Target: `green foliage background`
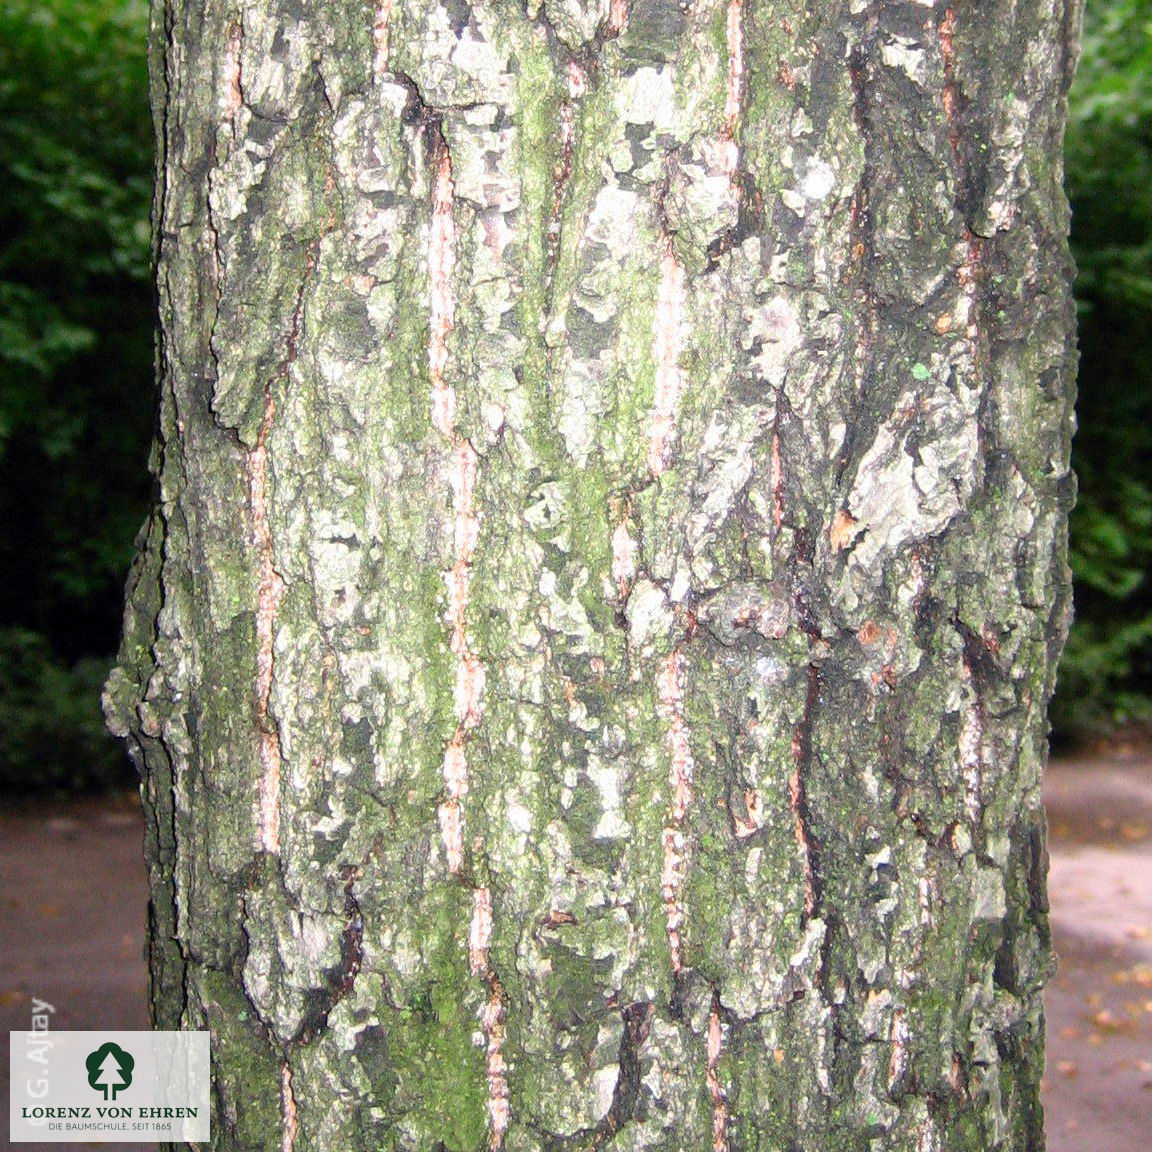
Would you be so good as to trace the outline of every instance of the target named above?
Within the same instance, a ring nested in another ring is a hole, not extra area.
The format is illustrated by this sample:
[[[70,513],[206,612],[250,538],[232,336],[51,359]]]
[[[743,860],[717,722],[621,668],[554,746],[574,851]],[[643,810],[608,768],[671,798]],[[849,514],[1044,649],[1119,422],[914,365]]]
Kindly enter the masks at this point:
[[[127,769],[121,748],[102,731],[99,686],[117,639],[124,574],[151,489],[145,465],[154,422],[149,227],[152,164],[145,50],[148,5],[142,0],[0,0],[0,787],[66,786],[123,779]]]
[[[1073,90],[1066,144],[1066,182],[1073,209],[1073,249],[1079,270],[1076,286],[1080,325],[1079,424],[1073,460],[1079,479],[1079,499],[1071,521],[1072,565],[1076,582],[1076,619],[1062,664],[1053,718],[1059,733],[1081,737],[1119,724],[1152,720],[1152,589],[1148,577],[1152,551],[1152,371],[1147,339],[1152,329],[1152,4],[1147,0],[1087,0],[1082,59]]]
[[[101,680],[117,642],[123,580],[151,490],[145,465],[153,429],[152,292],[149,281],[149,211],[152,165],[146,62],[147,3],[140,0],[0,0],[0,788],[75,787],[125,780],[129,771],[119,746],[104,732],[98,699]],[[1152,8],[1149,0],[1088,0],[1082,61],[1073,96],[1066,147],[1081,318],[1080,431],[1074,450],[1081,495],[1071,523],[1078,614],[1061,672],[1053,719],[1062,733],[1084,736],[1118,722],[1152,718],[1152,472],[1152,362],[1144,347],[1152,320]]]

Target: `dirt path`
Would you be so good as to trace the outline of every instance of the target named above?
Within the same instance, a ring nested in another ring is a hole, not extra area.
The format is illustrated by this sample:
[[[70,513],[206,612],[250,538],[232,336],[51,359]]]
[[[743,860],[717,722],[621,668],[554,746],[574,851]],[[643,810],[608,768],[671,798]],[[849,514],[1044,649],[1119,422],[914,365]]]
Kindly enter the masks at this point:
[[[1051,830],[1050,892],[1054,939],[1062,962],[1048,996],[1048,1065],[1045,1092],[1049,1152],[1149,1152],[1152,1129],[1152,758],[1112,758],[1057,762],[1050,770],[1046,790]],[[134,796],[120,796],[51,806],[33,805],[0,813],[0,1030],[24,1031],[29,1025],[31,995],[54,1004],[53,1027],[72,1028],[147,1028],[143,950],[146,897],[140,850],[140,817]],[[0,1077],[8,1084],[8,1046],[0,1044]],[[156,1145],[124,1144],[105,1147],[141,1152]],[[50,1147],[81,1152],[99,1145],[61,1144]],[[5,1125],[0,1147],[9,1147]]]
[[[49,805],[32,804],[0,812],[0,1028],[4,1033],[0,1047],[0,1071],[7,1103],[9,1079],[9,1030],[23,1032],[30,1028],[31,996],[52,1004],[51,1027],[62,1029],[148,1029],[143,947],[147,896],[141,849],[142,833],[138,802],[132,794]],[[43,1147],[78,1152],[99,1147],[133,1152],[156,1149],[156,1144],[53,1143]],[[0,1147],[19,1149],[37,1148],[31,1143],[10,1144],[6,1108]]]
[[[1054,940],[1061,967],[1046,996],[1048,1033],[1045,1105],[1049,1152],[1147,1152],[1152,1144],[1152,765],[1147,758],[1115,758],[1057,763],[1050,769],[1045,790],[1050,826],[1050,899]]]

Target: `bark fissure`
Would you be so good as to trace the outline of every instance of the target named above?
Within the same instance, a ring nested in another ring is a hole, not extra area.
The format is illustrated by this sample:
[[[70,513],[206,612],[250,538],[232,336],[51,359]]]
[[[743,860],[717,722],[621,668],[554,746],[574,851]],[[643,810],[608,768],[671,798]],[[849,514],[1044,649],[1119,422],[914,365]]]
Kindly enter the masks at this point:
[[[248,482],[253,538],[258,557],[256,624],[257,655],[256,660],[255,703],[259,760],[261,775],[257,785],[256,818],[258,847],[275,856],[280,852],[280,811],[283,756],[278,722],[270,711],[274,672],[277,614],[286,589],[284,579],[275,567],[274,544],[269,515],[269,437],[272,431],[276,408],[274,384],[286,380],[291,366],[296,360],[303,320],[304,294],[313,258],[309,256],[304,279],[299,288],[289,330],[286,357],[276,376],[265,382],[261,421],[254,446],[246,453],[245,465]]]
[[[686,822],[691,803],[694,766],[689,731],[684,715],[684,654],[677,648],[666,658],[658,674],[657,693],[662,715],[667,725],[667,737],[670,756],[669,783],[671,794],[668,824],[663,831],[663,865],[661,875],[661,892],[665,909],[669,955],[674,980],[678,980],[683,969],[682,946],[682,931],[685,925],[683,894],[688,866],[688,837]]]
[[[428,257],[430,281],[430,332],[428,358],[432,389],[432,423],[450,447],[449,478],[452,514],[451,533],[453,566],[445,576],[451,649],[456,659],[454,701],[457,726],[444,751],[443,773],[447,799],[440,805],[439,818],[450,873],[459,873],[464,864],[463,800],[469,789],[469,771],[466,750],[467,734],[480,720],[486,670],[471,648],[467,623],[471,569],[479,532],[479,519],[474,504],[479,459],[469,440],[457,429],[457,393],[444,376],[449,357],[448,337],[455,323],[454,276],[456,235],[454,219],[454,193],[451,158],[444,134],[437,128],[432,158],[434,172],[433,205]]]
[[[375,8],[373,26],[373,73],[378,80],[387,73],[389,65],[389,32],[395,0],[377,0]]]
[[[714,989],[708,1018],[707,1035],[707,1067],[706,1080],[713,1111],[712,1126],[712,1152],[728,1152],[728,1114],[727,1095],[719,1076],[718,1068],[723,1045],[723,1032],[719,994]]]
[[[853,48],[849,63],[849,71],[853,95],[853,117],[862,137],[864,157],[862,170],[852,198],[851,211],[851,264],[858,278],[862,303],[856,339],[855,385],[857,407],[867,413],[867,401],[875,372],[875,353],[878,305],[875,284],[875,266],[878,259],[871,197],[875,171],[877,146],[870,105],[871,99],[867,74],[871,41],[866,40]],[[836,483],[841,484],[848,465],[852,462],[866,431],[856,419],[849,424],[840,452],[836,472]]]
[[[473,910],[468,943],[469,965],[473,974],[482,978],[486,991],[486,999],[480,1011],[480,1016],[485,1045],[485,1071],[487,1086],[487,1109],[489,1121],[489,1146],[494,1149],[500,1149],[511,1118],[507,1060],[504,1053],[507,997],[502,983],[490,960],[490,948],[492,928],[492,903],[489,887],[478,887],[473,890]]]
[[[293,1152],[298,1131],[298,1107],[294,1091],[291,1065],[285,1060],[281,1067],[281,1096],[282,1130],[280,1145],[280,1152]]]
[[[307,1046],[328,1027],[329,1018],[334,1010],[353,990],[363,962],[364,917],[355,891],[355,884],[364,874],[361,866],[345,865],[343,869],[345,877],[343,910],[344,926],[340,939],[340,964],[330,973],[329,986],[316,991],[314,1005],[301,1021],[300,1026],[285,1047],[286,1055],[293,1046]]]
[[[591,1133],[579,1136],[577,1147],[586,1139],[590,1148],[599,1149],[626,1126],[633,1118],[639,1097],[641,1076],[640,1053],[648,1036],[655,1012],[655,1005],[647,1001],[626,1005],[621,1011],[624,1024],[617,1060],[619,1070],[609,1108],[605,1116]]]
[[[820,852],[819,841],[812,828],[812,819],[808,798],[808,779],[812,766],[812,740],[820,687],[820,672],[816,664],[808,664],[807,683],[802,714],[794,729],[791,747],[793,763],[789,780],[789,801],[792,813],[795,839],[801,853],[803,876],[805,923],[821,914],[822,892],[819,866]]]

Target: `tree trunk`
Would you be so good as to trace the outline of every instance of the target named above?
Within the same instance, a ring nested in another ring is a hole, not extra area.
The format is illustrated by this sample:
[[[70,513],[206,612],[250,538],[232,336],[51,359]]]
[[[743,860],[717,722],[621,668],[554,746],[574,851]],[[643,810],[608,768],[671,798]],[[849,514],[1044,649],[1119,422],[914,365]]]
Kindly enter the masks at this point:
[[[1060,148],[1078,21],[1077,0],[991,0],[987,3],[584,0],[358,2],[169,0],[154,7],[153,82],[160,157],[156,215],[161,317],[159,499],[130,584],[122,658],[108,685],[107,713],[142,767],[152,889],[151,990],[157,1026],[212,1029],[215,1075],[213,1148],[451,1150],[1040,1150],[1041,988],[1051,973],[1041,784],[1049,697],[1071,600],[1065,549],[1074,354]]]

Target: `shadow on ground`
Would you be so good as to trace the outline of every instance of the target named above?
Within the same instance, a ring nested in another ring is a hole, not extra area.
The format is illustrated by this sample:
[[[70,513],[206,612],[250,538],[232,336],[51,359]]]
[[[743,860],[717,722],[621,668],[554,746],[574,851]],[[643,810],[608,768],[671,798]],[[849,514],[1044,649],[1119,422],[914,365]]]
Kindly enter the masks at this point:
[[[1048,1053],[1045,1099],[1049,1152],[1148,1152],[1152,1120],[1152,755],[1114,755],[1056,762],[1049,771],[1045,790],[1051,833],[1050,895],[1054,941],[1061,960],[1059,972],[1047,993]],[[139,809],[134,795],[7,808],[0,816],[0,1029],[24,1032],[29,1026],[32,995],[55,1005],[52,1026],[59,1029],[148,1028],[143,948],[146,902]],[[0,1077],[8,1085],[8,1045],[0,1045]],[[50,1147],[84,1152],[101,1144],[55,1144]],[[102,1145],[129,1152],[156,1148],[149,1144]]]

